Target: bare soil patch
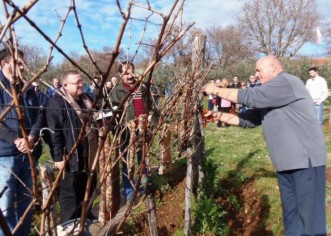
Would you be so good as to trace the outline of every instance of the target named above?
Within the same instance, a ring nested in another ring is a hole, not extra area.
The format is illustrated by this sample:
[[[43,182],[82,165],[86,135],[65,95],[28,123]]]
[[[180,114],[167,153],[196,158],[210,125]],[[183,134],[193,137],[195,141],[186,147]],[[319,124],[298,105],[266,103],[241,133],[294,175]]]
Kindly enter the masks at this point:
[[[241,207],[241,211],[237,212],[232,204],[227,200],[227,196],[218,196],[215,201],[222,206],[222,209],[228,212],[226,219],[231,232],[228,234],[232,236],[238,235],[247,236],[253,235],[258,236],[272,236],[273,234],[270,225],[266,225],[266,220],[269,214],[270,208],[267,198],[254,187],[254,179],[249,179],[241,188],[231,185],[231,183],[224,181],[221,183],[224,188],[228,188],[230,193],[235,195],[237,198]],[[182,230],[184,226],[184,209],[185,187],[185,166],[179,171],[177,172],[178,176],[172,176],[171,186],[173,190],[169,193],[165,194],[159,192],[157,197],[161,198],[161,204],[158,204],[157,211],[159,234],[163,236],[168,236],[173,235],[178,230]],[[149,235],[149,230],[146,215],[138,221],[136,226],[141,229],[141,235]],[[327,167],[327,182],[331,184],[331,167]]]

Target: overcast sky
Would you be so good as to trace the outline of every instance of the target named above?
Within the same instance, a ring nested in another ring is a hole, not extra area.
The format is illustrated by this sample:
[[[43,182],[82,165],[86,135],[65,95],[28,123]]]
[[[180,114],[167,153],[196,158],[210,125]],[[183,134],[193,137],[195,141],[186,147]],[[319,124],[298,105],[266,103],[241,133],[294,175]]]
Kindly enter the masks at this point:
[[[100,49],[104,46],[114,46],[122,19],[117,8],[115,0],[76,0],[77,9],[87,45],[91,48]],[[234,22],[242,4],[246,1],[244,0],[230,0],[226,1],[216,0],[186,0],[184,8],[184,12],[182,16],[185,22],[196,22],[195,26],[201,28],[216,25],[226,26]],[[55,39],[61,23],[59,17],[63,18],[70,4],[70,0],[41,0],[29,11],[28,15],[51,39]],[[80,52],[84,51],[74,15],[71,13],[63,31],[59,45],[68,53],[72,51],[76,51]],[[38,46],[48,53],[49,44],[22,18],[15,23],[16,34],[24,43]],[[122,46],[124,50],[128,50],[132,51],[141,35],[143,26],[143,22],[134,21],[129,22]],[[149,0],[152,7],[163,13],[167,13],[170,7],[171,0]],[[331,17],[328,11],[330,8],[329,0],[317,0],[317,9],[322,16],[330,21]],[[146,31],[145,40],[157,37],[157,31],[160,26],[149,24]],[[147,17],[147,11],[141,8],[133,8],[132,17],[141,19]],[[3,6],[1,4],[0,11],[0,18],[2,25],[6,22],[4,16]],[[307,53],[316,51],[313,45],[307,45],[303,51]],[[161,23],[161,18],[155,14],[149,19],[157,23]],[[16,0],[15,3],[22,7],[29,0]],[[123,9],[126,9],[127,0],[121,1]],[[60,61],[60,56],[55,53],[55,61]],[[138,3],[146,5],[146,1],[139,0]],[[10,11],[13,10],[9,7]]]

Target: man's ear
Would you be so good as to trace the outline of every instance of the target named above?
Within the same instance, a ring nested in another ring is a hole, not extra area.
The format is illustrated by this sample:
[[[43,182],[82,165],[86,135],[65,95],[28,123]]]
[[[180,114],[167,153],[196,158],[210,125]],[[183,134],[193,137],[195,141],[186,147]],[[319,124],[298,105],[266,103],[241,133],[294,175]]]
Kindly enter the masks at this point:
[[[0,63],[0,67],[3,68],[4,64],[5,66],[6,60],[1,60]]]
[[[272,69],[272,72],[275,72],[276,70],[277,69],[275,64],[272,64],[270,65]]]

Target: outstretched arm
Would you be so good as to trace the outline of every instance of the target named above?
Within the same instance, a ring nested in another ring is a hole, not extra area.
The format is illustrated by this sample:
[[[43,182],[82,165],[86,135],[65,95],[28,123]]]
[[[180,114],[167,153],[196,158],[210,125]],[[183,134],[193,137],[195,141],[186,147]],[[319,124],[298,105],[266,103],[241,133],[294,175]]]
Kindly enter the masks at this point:
[[[238,115],[230,114],[232,113],[226,113],[218,112],[213,115],[215,115],[217,119],[226,124],[232,125],[239,126],[243,128],[253,128],[261,125],[261,117],[260,110],[258,109],[250,109],[245,112]]]
[[[224,123],[226,124],[238,126],[239,124],[239,117],[236,115],[229,113],[218,112],[216,113],[215,113],[217,120],[219,120]]]
[[[240,89],[222,88],[215,86],[217,85],[211,84],[207,84],[207,85],[204,89],[204,91],[208,94],[213,94],[230,101],[234,103],[235,103],[239,102],[237,101],[238,91]]]

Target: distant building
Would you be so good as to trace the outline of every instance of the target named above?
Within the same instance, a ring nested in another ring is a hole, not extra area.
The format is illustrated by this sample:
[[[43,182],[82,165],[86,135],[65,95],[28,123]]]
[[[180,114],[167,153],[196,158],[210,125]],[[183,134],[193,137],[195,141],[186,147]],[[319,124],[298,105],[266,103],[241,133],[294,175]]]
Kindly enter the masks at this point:
[[[331,65],[331,58],[313,58],[312,60],[315,66],[319,66],[324,64],[327,63]]]

